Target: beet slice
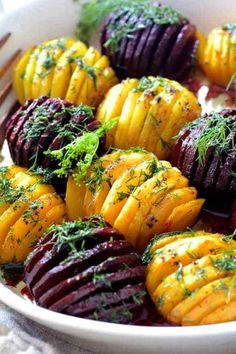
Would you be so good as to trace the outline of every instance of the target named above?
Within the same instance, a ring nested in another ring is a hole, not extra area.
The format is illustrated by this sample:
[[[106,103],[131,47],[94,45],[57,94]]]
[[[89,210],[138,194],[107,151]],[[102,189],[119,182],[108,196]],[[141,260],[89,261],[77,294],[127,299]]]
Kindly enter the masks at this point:
[[[94,274],[100,274],[105,272],[109,272],[117,270],[125,266],[128,267],[132,267],[138,265],[140,261],[138,255],[135,253],[130,253],[132,254],[114,257],[110,257],[103,262],[95,266],[92,266],[84,271],[71,278],[67,278],[56,285],[52,287],[47,291],[42,294],[38,301],[40,305],[44,307],[48,307],[70,292],[76,290],[79,286],[83,285],[87,282],[91,281]]]
[[[119,51],[117,51],[114,55],[113,53],[114,59],[114,64],[116,68],[120,68],[118,69],[120,76],[122,71],[123,65],[123,61],[124,53],[125,53],[128,42],[133,39],[131,39],[126,36],[122,38],[120,43],[119,46]],[[120,19],[119,24],[119,26],[123,26],[130,22],[131,23],[135,23],[137,19],[136,20],[136,16],[135,19],[130,12],[128,12]]]
[[[166,65],[165,70],[168,76],[175,77],[179,74],[178,73],[179,66],[183,65],[183,57],[184,49],[190,38],[193,37],[195,38],[196,28],[195,26],[190,24],[186,24],[181,30],[177,38],[174,46],[168,58]]]
[[[97,293],[100,291],[110,290],[111,286],[115,291],[121,287],[125,286],[131,283],[132,284],[138,282],[144,282],[145,278],[145,267],[141,265],[137,267],[106,275],[106,281],[91,282],[81,287],[79,292],[75,291],[64,297],[48,308],[57,312],[65,312],[65,309],[67,314],[70,314],[70,307],[72,304],[90,296]]]
[[[118,306],[111,309],[100,312],[98,313],[96,312],[93,314],[85,317],[89,319],[102,321],[116,323],[139,325],[143,324],[143,325],[147,324],[147,316],[148,318],[147,310],[142,306],[138,304],[127,304],[125,308],[122,306]]]
[[[148,39],[152,29],[152,24],[148,24],[150,25],[146,25],[145,29],[143,31],[138,45],[135,52],[136,59],[136,63],[134,60],[134,67],[133,71],[136,78],[137,77],[138,78],[144,75],[147,75],[147,73],[144,66],[145,62],[146,55],[145,50]]]
[[[216,182],[216,187],[220,190],[226,190],[230,182],[231,177],[232,179],[231,173],[228,172],[230,171],[234,171],[234,167],[236,158],[236,151],[232,151],[232,153],[228,155],[225,162],[222,167],[219,175]]]
[[[51,260],[59,253],[61,253],[54,248],[51,248],[51,253],[47,252],[45,254],[44,250],[49,244],[45,244],[42,248],[38,248],[41,256],[40,261],[34,263],[34,267],[30,269],[30,272],[25,274],[27,278],[27,282],[32,286],[37,282],[37,278],[44,276],[45,270],[51,268],[56,265],[58,268],[52,270],[52,278],[54,273],[58,273],[60,276],[60,272],[74,271],[74,265],[78,266],[77,263],[71,262],[58,266],[58,260],[54,265]],[[96,229],[94,229],[94,233],[90,235],[91,239],[88,239],[86,243],[87,249],[84,259],[86,262],[88,258],[93,257],[93,251],[99,253],[102,249],[102,251],[108,249],[109,251],[109,246],[107,246],[107,241],[112,238],[114,242],[117,241],[122,240],[122,236],[115,230],[110,227],[105,227]],[[89,249],[95,244],[97,244],[97,249]],[[81,259],[77,260],[79,266],[81,266]],[[105,242],[105,247],[99,247],[99,246]],[[35,251],[34,257],[37,258],[37,252]],[[93,237],[97,236],[95,243]],[[45,275],[50,276],[49,272]],[[65,256],[63,252],[63,261]],[[31,262],[34,262],[34,258],[33,258]],[[53,243],[49,243],[50,246]]]
[[[138,45],[141,38],[143,32],[143,28],[138,28],[132,35],[132,40],[129,40],[127,44],[126,50],[124,54],[123,61],[123,65],[126,69],[124,75],[130,77],[130,78],[135,77],[135,71],[136,71],[133,65],[137,62],[135,55],[136,49]],[[140,17],[138,21],[142,21],[142,17]]]
[[[217,154],[215,155],[214,155],[211,163],[208,167],[208,170],[204,179],[203,184],[203,185],[205,189],[212,189],[212,186],[214,186],[216,182],[218,176],[220,172],[221,163],[222,163],[221,157]]]
[[[32,291],[35,296],[41,296],[45,288],[45,284],[49,284],[51,287],[56,285],[59,282],[63,280],[67,277],[72,277],[82,271],[83,271],[92,264],[94,265],[98,264],[106,259],[107,257],[123,255],[127,253],[132,251],[132,247],[125,241],[119,240],[114,240],[116,241],[102,243],[92,249],[84,251],[84,257],[80,258],[73,262],[57,265],[50,269],[47,266],[47,271],[45,274],[45,266],[42,272],[42,266],[41,262],[39,263],[40,269],[38,272],[36,281],[38,281],[36,285],[30,285],[33,286]],[[48,260],[47,264],[52,265],[51,260]],[[41,278],[39,281],[39,274]],[[42,276],[43,271],[44,275]],[[43,265],[47,263],[45,262]]]
[[[141,292],[146,291],[143,283],[135,285],[128,285],[118,290],[116,293],[112,292],[108,292],[93,296],[92,296],[85,300],[70,306],[67,312],[74,316],[84,317],[90,313],[102,308],[104,311],[104,307],[117,305],[121,305],[123,301],[129,301],[130,298],[134,297]]]
[[[155,76],[156,75],[164,73],[163,65],[165,61],[172,49],[176,39],[182,27],[182,26],[177,24],[175,25],[167,26],[167,27],[156,50],[154,54],[153,59],[152,65],[150,69],[150,74]]]

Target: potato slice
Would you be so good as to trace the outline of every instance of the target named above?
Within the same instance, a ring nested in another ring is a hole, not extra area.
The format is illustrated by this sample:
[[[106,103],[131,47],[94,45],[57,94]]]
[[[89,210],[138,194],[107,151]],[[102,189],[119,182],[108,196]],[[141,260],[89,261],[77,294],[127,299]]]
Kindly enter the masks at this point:
[[[224,307],[228,305],[232,302],[236,302],[236,290],[234,285],[234,278],[233,276],[225,278],[212,283],[211,292],[202,299],[187,313],[183,316],[182,321],[182,325],[192,325],[203,324],[218,323],[227,321],[227,319],[224,319],[225,315],[224,311]],[[230,318],[235,318],[235,311],[232,312],[233,317]]]
[[[76,220],[80,218],[83,218],[85,213],[84,212],[83,203],[85,195],[86,189],[86,185],[82,182],[81,181],[78,185],[75,181],[72,176],[69,176],[67,183],[66,194],[66,206],[68,218],[69,222],[70,221]]]
[[[80,41],[76,41],[71,47],[64,52],[58,61],[55,68],[54,75],[52,82],[51,89],[51,97],[58,97],[65,98],[66,93],[69,86],[70,79],[72,74],[76,67],[76,58],[84,56],[87,52],[87,48],[85,44]]]
[[[80,65],[77,65],[71,77],[68,89],[66,95],[65,99],[72,102],[76,102],[79,98],[80,91],[83,86],[85,81],[86,81],[88,75],[86,71],[82,69]],[[98,59],[100,57],[100,53],[94,48],[90,47],[82,59],[82,63],[83,63],[90,66],[94,64]],[[86,101],[82,103],[86,104]]]
[[[115,180],[121,176],[127,169],[140,163],[150,158],[150,154],[146,153],[138,153],[134,152],[132,153],[125,153],[121,155],[110,165],[107,166],[104,172],[103,177],[103,182],[100,187],[95,194],[93,199],[94,211],[95,214],[100,214],[103,204],[107,196],[109,191]]]
[[[219,323],[234,321],[236,320],[236,300],[234,296],[234,301],[233,301],[218,308],[213,312],[204,318],[202,320],[200,323],[201,325],[205,325]]]
[[[153,220],[147,226],[147,219],[143,224],[140,231],[141,234],[148,234],[152,235],[155,234],[159,234],[163,232],[163,226],[175,207],[186,203],[194,199],[196,199],[197,195],[197,190],[193,187],[182,187],[184,188],[177,189],[171,192],[167,195],[161,200],[153,205],[152,206],[150,211],[148,215],[149,220]],[[186,185],[188,185],[188,181],[186,181]]]
[[[153,293],[153,298],[156,299],[161,298],[161,312],[164,316],[169,318],[169,314],[173,309],[176,306],[183,301],[189,296],[197,289],[202,287],[207,284],[217,279],[223,278],[231,273],[225,269],[219,268],[215,266],[216,262],[222,259],[222,254],[219,254],[215,256],[206,256],[188,265],[183,267],[181,262],[177,271],[166,277]]]
[[[28,208],[10,229],[6,237],[1,249],[0,260],[1,263],[8,263],[16,261],[14,260],[20,258],[20,251],[21,247],[24,248],[21,244],[23,240],[26,245],[28,242],[28,252],[32,245],[32,241],[27,238],[29,234],[32,230],[45,216],[48,211],[53,207],[57,205],[63,203],[60,197],[53,193],[49,193],[41,196],[32,203]]]
[[[102,122],[106,122],[116,117],[120,117],[123,107],[124,103],[127,97],[129,92],[138,84],[138,79],[128,79],[111,88],[108,92],[103,102],[100,106],[97,113],[96,118]],[[117,129],[116,125],[112,130],[107,133],[106,143],[106,147],[114,146],[114,142],[115,134]]]
[[[184,266],[189,264],[196,260],[209,254],[213,255],[219,253],[219,250],[228,250],[232,249],[235,245],[235,241],[230,241],[226,242],[221,238],[214,237],[209,234],[205,236],[188,237],[171,243],[157,250],[152,256],[153,258],[148,267],[147,277],[146,284],[150,294],[153,294],[155,290],[159,285],[164,278],[178,270],[180,262]]]
[[[122,108],[122,111],[120,116],[119,121],[116,127],[117,127],[115,137],[115,147],[118,148],[130,148],[130,146],[127,146],[127,131],[129,128],[130,123],[133,115],[134,110],[141,95],[141,93],[140,92],[136,92],[130,91],[128,95]]]
[[[31,202],[32,202],[40,197],[41,195],[54,192],[54,188],[52,186],[41,184],[37,184],[32,191],[28,192],[27,192],[20,198],[12,204],[10,206],[0,217],[0,227],[1,231],[0,238],[0,247],[3,244],[11,226],[13,226],[15,223],[22,215],[29,206]]]
[[[153,175],[152,166],[153,161],[156,162],[156,159],[148,160],[143,162],[136,167],[133,167],[126,171],[115,181],[110,190],[102,206],[101,213],[104,217],[106,221],[112,225],[115,221],[119,214],[122,208],[125,204],[129,196],[134,190],[136,188]]]
[[[26,100],[26,98],[24,92],[24,79],[26,67],[30,59],[32,53],[35,49],[35,47],[28,49],[24,54],[23,54],[17,63],[14,69],[13,74],[13,86],[17,97],[19,102],[23,105]]]
[[[169,217],[166,222],[164,231],[171,231],[184,230],[188,227],[193,225],[196,221],[198,216],[205,201],[205,199],[196,199],[191,201],[190,201],[183,205],[177,206]]]
[[[49,210],[46,215],[45,218],[38,223],[27,236],[27,238],[23,239],[15,255],[16,262],[21,262],[26,259],[26,258],[34,245],[40,238],[50,226],[60,224],[65,220],[66,216],[66,211],[64,203],[60,203]]]

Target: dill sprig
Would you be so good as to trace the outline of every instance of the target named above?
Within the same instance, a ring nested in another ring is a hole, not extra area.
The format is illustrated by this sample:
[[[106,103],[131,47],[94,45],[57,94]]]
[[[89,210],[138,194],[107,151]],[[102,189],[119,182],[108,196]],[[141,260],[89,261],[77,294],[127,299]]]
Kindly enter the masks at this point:
[[[230,255],[224,254],[222,258],[220,259],[218,259],[213,263],[215,267],[221,270],[228,271],[236,272],[236,256],[234,255]]]
[[[51,150],[46,151],[44,154],[49,156],[57,160],[59,168],[54,171],[55,176],[64,177],[73,171],[73,177],[78,182],[86,176],[88,168],[90,167],[95,158],[96,158],[100,140],[104,135],[108,131],[114,127],[117,124],[118,120],[117,118],[105,123],[94,131],[88,131],[84,132],[82,136],[77,137],[75,140],[58,150],[51,151]]]
[[[234,139],[236,131],[236,121],[229,117],[225,117],[220,114],[216,112],[212,112],[210,116],[203,120],[204,128],[199,133],[194,143],[197,150],[198,156],[197,158],[200,163],[204,162],[208,149],[211,147],[215,148],[216,152],[219,154],[225,153],[229,151],[234,148],[235,144]],[[188,126],[189,129],[194,128],[200,123],[199,120],[192,123]]]
[[[235,45],[236,43],[236,23],[228,23],[230,24],[226,24],[222,26],[222,29],[226,31],[229,31],[231,34],[230,43]]]
[[[131,15],[138,17],[142,15],[143,23],[139,23],[138,26],[143,26],[151,22],[151,21],[157,24],[174,24],[179,23],[183,16],[181,15],[175,10],[168,6],[157,6],[153,5],[151,0],[91,0],[89,1],[85,1],[82,9],[80,21],[77,28],[77,35],[82,41],[88,42],[92,35],[96,30],[105,18],[105,17],[111,13],[121,9],[123,13],[127,12]],[[115,50],[117,49],[117,45],[123,37],[132,35],[132,33],[138,29],[136,23],[127,21],[125,24],[120,25],[119,21],[115,25],[111,25],[111,29],[112,37],[105,45]]]
[[[61,225],[54,225],[49,228],[46,233],[53,233],[53,239],[55,242],[58,253],[62,248],[64,246],[68,247],[68,256],[65,261],[67,262],[75,258],[78,258],[84,255],[85,249],[86,243],[85,245],[86,240],[90,239],[95,237],[95,230],[99,227],[105,227],[106,224],[102,216],[96,216],[96,218],[92,218],[87,221],[80,221],[66,222]]]

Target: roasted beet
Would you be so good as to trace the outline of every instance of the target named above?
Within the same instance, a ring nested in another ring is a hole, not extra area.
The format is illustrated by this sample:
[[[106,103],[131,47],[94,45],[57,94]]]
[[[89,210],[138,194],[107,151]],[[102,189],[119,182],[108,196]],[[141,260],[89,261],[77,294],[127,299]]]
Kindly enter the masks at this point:
[[[151,5],[148,3],[133,4],[125,6],[119,11],[115,11],[109,15],[104,22],[101,34],[101,44],[103,53],[109,57],[112,65],[121,79],[128,77],[134,77],[139,78],[143,76],[153,75],[154,76],[159,75],[181,81],[187,76],[195,64],[195,58],[198,42],[196,34],[196,27],[180,14],[172,8],[155,3]]]
[[[24,167],[30,167],[34,165],[42,167],[54,168],[57,166],[55,161],[49,156],[44,154],[48,150],[53,151],[62,147],[76,139],[76,137],[81,136],[85,130],[92,131],[98,127],[97,123],[94,119],[93,113],[91,108],[83,105],[75,106],[68,102],[57,98],[41,97],[33,101],[29,101],[16,112],[8,121],[6,129],[6,136],[13,161],[17,164]]]
[[[172,164],[181,169],[182,173],[188,178],[194,186],[196,186],[202,195],[208,198],[208,205],[217,209],[220,207],[220,209],[228,208],[233,200],[236,196],[236,149],[235,145],[236,141],[236,110],[224,110],[219,113],[213,112],[209,115],[205,115],[192,123],[181,131],[173,149]]]
[[[149,301],[144,284],[145,280],[145,268],[142,264],[139,256],[128,242],[124,239],[122,235],[107,224],[100,218],[94,217],[83,221],[68,222],[58,226],[54,226],[42,240],[36,246],[34,250],[27,260],[25,266],[25,281],[36,301],[41,306],[59,312],[79,317],[126,324],[149,324]]]

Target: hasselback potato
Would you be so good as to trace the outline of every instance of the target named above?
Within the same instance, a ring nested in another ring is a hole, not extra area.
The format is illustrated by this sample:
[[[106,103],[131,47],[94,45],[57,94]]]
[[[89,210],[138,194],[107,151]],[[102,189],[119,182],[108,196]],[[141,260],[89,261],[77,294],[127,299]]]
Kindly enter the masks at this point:
[[[41,96],[59,97],[77,104],[83,103],[95,107],[100,103],[104,95],[108,89],[118,82],[114,72],[111,68],[107,57],[100,54],[95,48],[91,47],[87,48],[85,44],[70,38],[57,38],[52,40],[46,41],[26,51],[15,66],[13,79],[15,91],[18,99],[22,105],[27,100],[37,98]]]
[[[215,28],[210,32],[206,40],[202,35],[199,37],[201,44],[199,47],[199,51],[198,56],[199,63],[205,73],[211,82],[219,85],[226,86],[230,83],[231,77],[236,73],[236,54],[235,50],[236,30],[236,24],[227,24],[221,27]]]
[[[151,152],[155,153],[158,158],[162,159],[166,159],[170,157],[172,147],[174,142],[173,138],[185,124],[198,118],[201,112],[201,108],[195,95],[175,81],[170,80],[158,77],[144,77],[140,80],[134,79],[128,79],[115,86],[108,92],[97,113],[96,118],[102,122],[106,122],[119,115],[119,121],[115,128],[107,134],[107,148],[111,146],[118,148],[128,148],[138,146],[146,149]]]
[[[34,244],[42,235],[48,227],[55,223],[60,224],[65,217],[66,212],[64,203],[60,197],[55,193],[55,189],[50,185],[46,184],[44,180],[39,176],[30,174],[26,169],[16,166],[2,167],[0,170],[0,257],[0,264],[11,263],[20,263],[24,261],[26,257],[32,249]]]
[[[158,161],[154,155],[145,151],[135,149],[124,151],[118,150],[102,157],[95,162],[84,181],[77,181],[71,175],[67,184],[66,199],[67,211],[69,220],[74,220],[86,216],[97,214],[102,214],[106,221],[122,233],[129,242],[136,248],[141,251],[143,250],[152,236],[167,231],[182,230],[193,225],[197,218],[203,204],[204,199],[197,199],[197,193],[196,189],[188,186],[188,181],[178,169],[172,167],[168,161]]]
[[[115,230],[98,217],[94,217],[84,221],[68,222],[58,226],[53,226],[41,240],[27,260],[25,267],[25,281],[35,298],[38,304],[51,310],[79,317],[110,322],[128,324],[148,324],[148,301],[145,286],[145,269],[139,257],[133,248],[123,237],[119,232]]]
[[[175,10],[170,7],[161,5],[156,3],[153,4],[148,1],[138,2],[125,5],[118,10],[116,9],[105,19],[101,34],[101,44],[103,53],[109,57],[112,66],[116,71],[120,78],[133,77],[139,78],[146,75],[159,75],[173,79],[182,80],[188,75],[190,71],[195,65],[195,58],[198,42],[196,34],[196,27]]]
[[[236,259],[235,255],[236,243],[231,236],[227,236],[220,234],[213,234],[200,231],[189,231],[184,233],[178,232],[161,235],[153,239],[144,254],[143,259],[148,264],[146,285],[150,295],[159,312],[171,323],[179,325],[198,325],[219,323],[236,320],[236,308],[235,304],[236,294],[235,278],[236,274]]]
[[[180,132],[178,139],[173,150],[172,164],[180,169],[185,176],[189,179],[193,185],[197,187],[202,194],[210,198],[214,197],[216,203],[221,204],[234,198],[236,194],[236,175],[235,177],[236,165],[235,159],[236,153],[235,149],[236,129],[236,110],[226,109],[218,113],[213,111],[210,115],[205,115],[191,124]]]
[[[46,151],[55,151],[71,143],[78,137],[82,135],[87,131],[93,131],[101,124],[94,120],[93,110],[88,106],[82,105],[76,106],[66,101],[56,98],[51,98],[43,96],[32,101],[27,101],[8,121],[5,134],[13,161],[18,165],[25,167],[30,167],[32,166],[55,169],[57,166],[57,161],[54,160],[51,155],[46,155]]]

